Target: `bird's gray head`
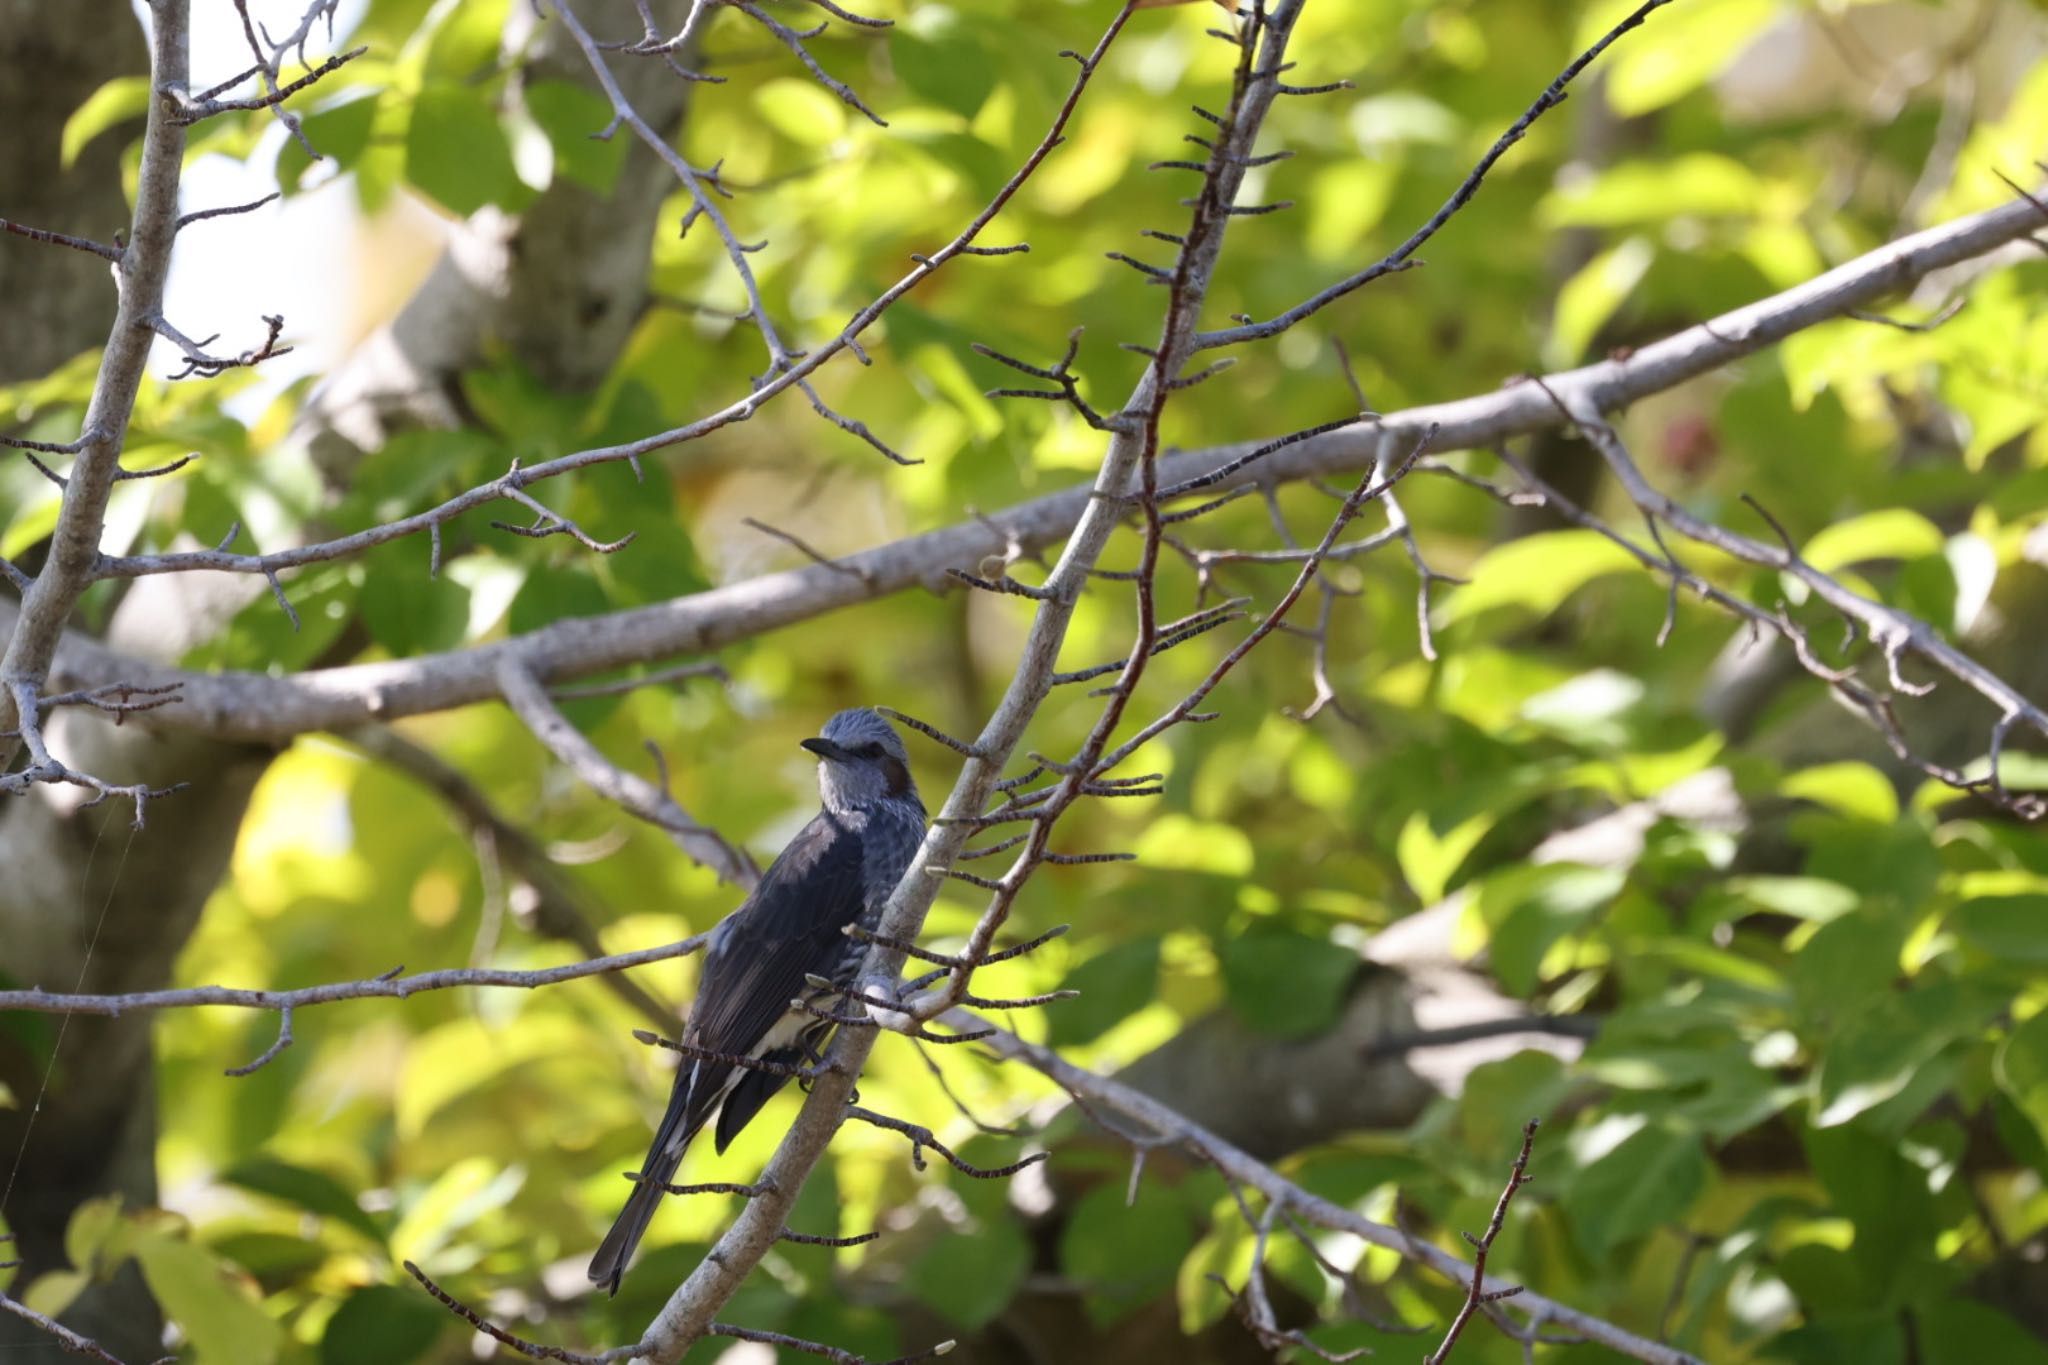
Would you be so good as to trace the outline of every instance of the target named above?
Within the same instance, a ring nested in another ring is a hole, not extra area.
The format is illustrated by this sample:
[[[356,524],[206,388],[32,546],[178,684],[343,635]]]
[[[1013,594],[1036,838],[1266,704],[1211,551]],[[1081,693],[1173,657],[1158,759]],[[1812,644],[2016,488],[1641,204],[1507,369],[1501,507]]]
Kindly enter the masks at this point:
[[[853,810],[892,800],[921,804],[911,776],[906,748],[891,724],[873,709],[855,708],[839,712],[826,723],[820,736],[802,741],[802,747],[820,757],[819,778],[821,797],[828,810]]]

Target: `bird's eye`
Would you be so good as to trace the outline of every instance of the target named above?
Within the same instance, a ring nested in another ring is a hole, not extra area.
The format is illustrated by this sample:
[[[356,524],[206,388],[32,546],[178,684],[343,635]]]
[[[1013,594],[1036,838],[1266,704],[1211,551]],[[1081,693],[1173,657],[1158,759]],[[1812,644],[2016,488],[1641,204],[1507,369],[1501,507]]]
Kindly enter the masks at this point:
[[[877,742],[871,742],[860,747],[856,752],[865,758],[877,759],[883,756],[883,747]]]

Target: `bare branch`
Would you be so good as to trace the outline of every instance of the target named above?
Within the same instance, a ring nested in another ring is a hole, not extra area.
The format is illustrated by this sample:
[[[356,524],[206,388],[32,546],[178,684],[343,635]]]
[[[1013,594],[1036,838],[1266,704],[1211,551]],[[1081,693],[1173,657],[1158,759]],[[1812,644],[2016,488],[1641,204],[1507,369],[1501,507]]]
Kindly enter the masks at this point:
[[[186,213],[177,220],[176,227],[180,231],[194,223],[251,212],[280,198],[281,192],[274,192],[244,204],[220,207]]]
[[[53,1338],[64,1351],[103,1362],[107,1365],[124,1365],[120,1359],[91,1339],[71,1330],[55,1320],[28,1307],[4,1293],[0,1293],[0,1310],[24,1321]],[[174,1357],[164,1356],[155,1365],[167,1365]]]
[[[921,1171],[927,1167],[922,1155],[926,1149],[935,1152],[957,1170],[975,1179],[997,1179],[1006,1178],[1047,1159],[1050,1153],[1042,1151],[1030,1154],[1005,1166],[988,1168],[980,1167],[966,1161],[937,1139],[928,1127],[912,1124],[856,1106],[849,1106],[846,1116],[873,1126],[900,1133],[911,1141],[913,1166]]]
[[[1539,1123],[1532,1118],[1524,1126],[1521,1147],[1485,1232],[1477,1238],[1464,1234],[1475,1252],[1467,1297],[1438,1348],[1425,1359],[1424,1365],[1444,1365],[1471,1317],[1484,1305],[1518,1295],[1523,1291],[1521,1285],[1488,1290],[1484,1273],[1488,1254],[1500,1232],[1514,1196],[1528,1180],[1527,1169]]]
[[[275,107],[292,95],[311,86],[369,50],[365,45],[331,56],[319,66],[299,78],[281,86],[271,85],[266,94],[248,99],[225,100],[214,98],[200,98],[185,102],[175,116],[180,123],[190,125],[226,112],[255,110]],[[253,68],[246,74],[255,74],[259,68]]]
[[[22,743],[40,745],[33,699],[42,691],[71,611],[93,578],[107,503],[119,468],[119,456],[150,351],[149,319],[160,314],[173,243],[185,140],[167,97],[160,94],[149,102],[129,240],[115,265],[119,286],[116,314],[87,409],[80,441],[43,569],[24,590],[19,614],[0,660],[0,730],[17,730],[18,740],[0,740],[0,773],[10,769]],[[155,7],[151,28],[153,90],[181,89],[188,81],[189,10],[187,0],[167,0]],[[35,780],[66,780],[69,770],[43,756],[31,760],[45,775]]]
[[[118,995],[63,994],[37,989],[0,991],[0,1010],[116,1017],[137,1011],[213,1006],[275,1011],[360,999],[403,999],[428,991],[472,987],[535,989],[566,981],[626,970],[695,953],[709,941],[708,933],[656,947],[575,962],[558,967],[526,970],[483,968],[442,969],[402,977],[400,968],[374,978],[285,990],[271,990],[209,986],[167,989]]]
[[[872,572],[862,567],[848,565],[823,554],[801,538],[749,516],[742,518],[742,524],[791,546],[813,562],[838,573],[850,574],[867,586],[872,586]]]
[[[1470,1267],[1449,1252],[1313,1194],[1161,1102],[1114,1079],[1095,1074],[999,1028],[984,1044],[1003,1058],[1031,1066],[1061,1086],[1089,1116],[1121,1136],[1148,1146],[1179,1146],[1215,1167],[1228,1181],[1259,1192],[1305,1223],[1349,1234],[1436,1272],[1465,1289],[1474,1281]],[[1649,1340],[1616,1325],[1523,1288],[1516,1300],[1528,1312],[1646,1365],[1704,1365],[1695,1355],[1664,1343]],[[986,1021],[969,1011],[956,1009],[943,1020],[954,1027],[986,1027]],[[1482,1296],[1519,1288],[1492,1277],[1480,1275]],[[1139,1126],[1135,1135],[1126,1122]]]
[[[1816,597],[1869,637],[1883,654],[1891,689],[1910,696],[1924,695],[1932,685],[1911,683],[1900,674],[1901,659],[1910,652],[1991,701],[2001,719],[2012,717],[2048,737],[2048,714],[2003,680],[1940,638],[1930,625],[1887,605],[1863,596],[1806,561],[1791,544],[1782,527],[1774,527],[1782,544],[1774,547],[1702,519],[1648,483],[1612,425],[1604,418],[1591,394],[1584,390],[1555,390],[1551,396],[1588,439],[1643,514],[1688,538],[1740,560],[1782,571],[1807,585]],[[1903,757],[1908,757],[1888,699],[1830,669],[1828,679],[1837,692],[1857,705]],[[1998,794],[1987,779],[1970,779],[1915,758],[1922,770],[1959,789]],[[2040,801],[2009,798],[2009,809],[2033,819],[2048,811]],[[1765,617],[1762,622],[1789,635],[1796,633],[1785,617]],[[1755,620],[1762,614],[1745,603],[1741,611]]]
[[[88,239],[32,227],[0,217],[0,230],[40,243],[62,246],[99,256],[118,265],[124,256],[122,250]]]
[[[597,793],[665,831],[683,852],[727,881],[750,884],[755,874],[751,860],[714,830],[691,817],[666,790],[614,766],[561,714],[534,673],[519,659],[510,656],[501,664],[499,680],[503,699],[551,752]]]
[[[264,342],[258,347],[227,357],[214,355],[204,350],[217,336],[196,341],[177,330],[158,312],[140,320],[138,324],[165,338],[178,348],[185,358],[185,368],[172,374],[169,378],[176,380],[197,376],[207,378],[216,377],[229,369],[251,367],[263,361],[290,353],[294,347],[277,345],[284,325],[281,315],[264,315],[267,332]]]
[[[1570,83],[1606,49],[1671,0],[1647,0],[1565,68],[1484,155],[1444,204],[1398,248],[1375,264],[1327,288],[1306,301],[1262,324],[1248,321],[1237,327],[1203,334],[1197,339],[1198,350],[1234,345],[1279,334],[1333,302],[1375,280],[1418,264],[1412,256],[1473,198],[1488,172],[1546,111],[1565,101]],[[1289,88],[1289,94],[1323,93],[1338,86]]]
[[[428,1276],[413,1261],[405,1260],[402,1266],[431,1296],[478,1331],[514,1351],[529,1358],[562,1362],[566,1365],[610,1365],[610,1362],[632,1358],[642,1350],[640,1345],[617,1347],[599,1353],[585,1353],[527,1340],[495,1324],[478,1311],[463,1303]]]

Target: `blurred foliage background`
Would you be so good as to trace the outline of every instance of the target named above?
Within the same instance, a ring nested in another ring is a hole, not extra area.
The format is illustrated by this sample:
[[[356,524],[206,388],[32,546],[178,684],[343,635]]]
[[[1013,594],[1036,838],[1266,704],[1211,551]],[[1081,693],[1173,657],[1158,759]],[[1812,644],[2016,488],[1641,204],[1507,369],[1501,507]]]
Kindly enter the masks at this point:
[[[1085,811],[1064,839],[1140,856],[1138,864],[1044,869],[1021,900],[1016,932],[1075,928],[987,985],[1084,994],[1013,1023],[1101,1070],[1182,1048],[1157,1093],[1229,1117],[1230,1058],[1252,1057],[1309,1104],[1376,1104],[1376,1124],[1305,1123],[1314,1141],[1262,1151],[1307,1188],[1449,1244],[1483,1226],[1527,1117],[1546,1125],[1493,1264],[1554,1297],[1721,1361],[2027,1365],[2048,1360],[2048,837],[1902,771],[1877,739],[1713,608],[1684,598],[1660,649],[1666,589],[1601,540],[1445,479],[1411,478],[1402,495],[1430,567],[1468,580],[1433,593],[1434,660],[1423,657],[1415,571],[1395,547],[1337,569],[1330,669],[1341,707],[1298,722],[1314,693],[1306,642],[1276,638],[1221,692],[1223,717],[1142,752],[1166,794]],[[1681,0],[1627,41],[1511,155],[1415,270],[1377,283],[1174,403],[1165,434],[1184,447],[1273,435],[1352,411],[1337,340],[1376,409],[1451,398],[1644,341],[1795,284],[1903,232],[2001,201],[2048,148],[2048,21],[2039,5]],[[598,1348],[632,1338],[734,1209],[718,1196],[671,1200],[617,1301],[590,1297],[581,1272],[667,1093],[663,1062],[628,1036],[640,1021],[599,983],[534,992],[446,993],[303,1012],[295,1046],[247,1079],[221,1076],[270,1044],[275,1018],[197,1009],[155,1021],[158,1198],[89,1197],[69,1217],[64,1267],[11,1290],[49,1312],[134,1264],[190,1362],[400,1364],[490,1353],[395,1269],[406,1258],[526,1334]],[[1087,394],[1111,407],[1135,379],[1160,295],[1106,255],[1178,221],[1185,177],[1154,173],[1228,81],[1207,5],[1141,12],[1057,155],[984,239],[1030,241],[1029,256],[960,261],[886,316],[868,368],[835,364],[821,391],[921,464],[901,469],[789,401],[697,445],[556,480],[540,496],[630,549],[609,559],[460,522],[437,580],[413,541],[293,578],[301,631],[258,595],[179,646],[190,667],[283,670],[441,651],[802,562],[743,515],[842,554],[1074,483],[1100,458],[1100,438],[1058,408],[982,397],[1011,378],[970,344],[1050,362],[1079,326]],[[1126,1204],[1128,1158],[1025,1069],[886,1040],[862,1085],[863,1104],[927,1125],[989,1163],[1049,1143],[1051,1163],[1009,1183],[912,1168],[896,1135],[849,1125],[799,1206],[801,1232],[887,1234],[858,1250],[781,1247],[723,1316],[884,1357],[953,1334],[972,1361],[1257,1360],[1209,1273],[1240,1283],[1252,1244],[1217,1176],[1158,1160]],[[1844,320],[1636,407],[1624,426],[1653,478],[1697,513],[1755,532],[1754,496],[1821,567],[1923,616],[2038,698],[2047,679],[2048,260],[2026,255],[1915,296],[1901,317],[1968,304],[1927,333]],[[793,338],[820,337],[968,219],[1042,134],[1106,8],[957,0],[884,8],[886,34],[833,27],[812,49],[889,123],[864,121],[737,13],[714,24],[678,145],[722,169],[771,309]],[[127,463],[205,454],[177,476],[119,488],[107,552],[214,543],[237,520],[260,546],[387,521],[524,462],[644,434],[729,402],[766,363],[714,234],[675,235],[682,196],[662,207],[639,310],[610,350],[571,332],[488,338],[444,395],[457,420],[392,431],[337,480],[294,435],[324,370],[148,388]],[[199,308],[221,274],[324,276],[338,298],[300,330],[367,331],[396,311],[458,218],[524,214],[569,183],[602,200],[635,165],[590,82],[534,74],[520,0],[375,0],[344,8],[335,43],[371,48],[301,105],[316,167],[261,113],[203,126],[192,163],[283,188],[286,212],[347,225],[311,260],[259,213],[180,268]],[[1297,35],[1298,80],[1357,86],[1279,109],[1247,197],[1296,207],[1235,225],[1211,312],[1269,316],[1405,238],[1568,59],[1629,7],[1515,0],[1311,0]],[[548,965],[581,955],[535,923],[535,893],[426,786],[337,737],[307,735],[270,760],[172,980],[284,987],[455,964]],[[836,707],[881,702],[970,733],[1009,679],[1028,603],[913,591],[749,640],[718,655],[730,675],[572,704],[573,719],[627,767],[661,747],[683,806],[765,858],[813,808],[811,761],[794,746]],[[401,724],[545,846],[608,952],[709,929],[737,895],[566,776],[501,706]],[[1272,1252],[1284,1313],[1327,1346],[1420,1357],[1456,1292],[1329,1237],[1347,1285],[1291,1243]],[[1591,1035],[1377,1056],[1373,1037],[1425,1023],[1423,972],[1372,947],[1424,911],[1440,944],[1430,969],[1503,1006],[1571,1016]],[[90,354],[50,356],[4,395],[20,435],[68,440],[94,375]],[[130,72],[46,121],[67,159],[134,138],[147,80]],[[1929,753],[1980,770],[1990,717],[1946,687],[1906,716]],[[56,489],[0,459],[0,554],[32,558],[55,521]],[[6,1016],[0,1037],[59,1096],[95,1065],[40,1017]],[[1627,529],[1638,524],[1584,446],[1544,437],[1519,453]],[[1065,666],[1121,656],[1132,607],[1114,583],[1082,604]],[[683,1179],[751,1179],[794,1107],[786,1096],[722,1158],[693,1153]],[[1832,630],[1785,582],[1693,549],[1687,563],[1733,590]],[[1167,653],[1146,677],[1140,712],[1168,706],[1214,662],[1214,638]],[[1250,498],[1200,525],[1202,545],[1271,547],[1268,513]],[[1083,736],[1096,704],[1056,697],[1030,746],[1058,754]],[[1293,570],[1234,564],[1218,586],[1269,603]],[[980,902],[949,890],[930,922],[932,946],[958,941]],[[1277,506],[1311,540],[1335,504],[1294,486]],[[197,75],[238,66],[232,32],[202,22]],[[1524,1348],[1479,1324],[1457,1358],[1512,1362]],[[687,1000],[694,961],[637,973],[665,1001]],[[913,739],[926,795],[950,785],[955,756]],[[1177,560],[1161,574],[1165,611],[1192,609],[1195,577]],[[635,36],[631,6],[588,2],[601,37]],[[693,1358],[759,1360],[766,1349],[710,1342]],[[2008,781],[2048,780],[2048,767],[2011,753]],[[90,627],[119,609],[110,583],[87,602]],[[1594,1347],[1543,1344],[1544,1361],[1594,1360]]]

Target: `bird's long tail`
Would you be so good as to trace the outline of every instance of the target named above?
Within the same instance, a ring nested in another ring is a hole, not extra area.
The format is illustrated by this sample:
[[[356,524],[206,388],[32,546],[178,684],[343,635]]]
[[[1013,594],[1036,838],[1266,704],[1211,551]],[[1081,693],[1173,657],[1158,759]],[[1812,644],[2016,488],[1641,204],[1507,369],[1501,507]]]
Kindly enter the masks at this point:
[[[681,1073],[668,1107],[632,1191],[616,1221],[596,1251],[587,1272],[591,1283],[605,1285],[609,1294],[615,1296],[625,1269],[659,1205],[692,1139],[710,1115],[701,1111],[690,1121],[695,1069]]]

